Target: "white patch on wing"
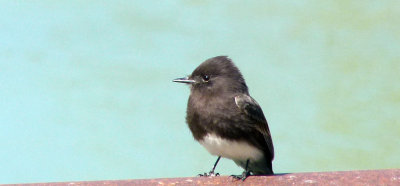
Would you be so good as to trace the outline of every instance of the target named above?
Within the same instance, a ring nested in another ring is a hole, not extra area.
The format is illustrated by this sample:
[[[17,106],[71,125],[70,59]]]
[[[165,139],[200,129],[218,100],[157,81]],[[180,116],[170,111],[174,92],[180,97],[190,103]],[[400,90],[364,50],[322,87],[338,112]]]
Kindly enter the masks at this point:
[[[208,151],[210,153],[214,155],[220,156],[231,159],[236,160],[244,160],[244,161],[248,159],[253,160],[258,160],[263,157],[263,152],[251,145],[246,142],[242,141],[235,141],[224,139],[214,134],[207,134],[203,139],[199,141],[201,145],[203,145]]]
[[[238,107],[238,99],[237,101],[238,97],[239,96],[235,96],[234,99],[235,99],[235,103]]]

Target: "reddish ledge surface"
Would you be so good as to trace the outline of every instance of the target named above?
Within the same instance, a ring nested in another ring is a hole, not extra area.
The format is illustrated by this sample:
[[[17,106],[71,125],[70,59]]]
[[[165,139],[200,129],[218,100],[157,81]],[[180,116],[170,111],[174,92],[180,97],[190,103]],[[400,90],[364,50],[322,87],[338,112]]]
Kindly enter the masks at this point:
[[[395,185],[400,186],[400,169],[390,169],[386,170],[374,170],[352,171],[328,172],[298,173],[279,174],[271,176],[252,176],[246,179],[245,181],[237,180],[227,176],[209,177],[195,177],[173,178],[144,179],[124,180],[94,181],[72,182],[39,183],[23,184],[16,184],[19,185],[38,185],[45,186],[54,185],[58,186],[63,185],[68,185],[72,186],[79,185],[155,185],[280,185],[341,185],[364,185]]]

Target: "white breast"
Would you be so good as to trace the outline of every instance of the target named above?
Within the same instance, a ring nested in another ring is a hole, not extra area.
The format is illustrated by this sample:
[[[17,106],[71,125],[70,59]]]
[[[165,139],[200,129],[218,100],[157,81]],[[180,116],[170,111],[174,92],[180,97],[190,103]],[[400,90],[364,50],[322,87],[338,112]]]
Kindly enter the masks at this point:
[[[210,153],[214,155],[220,156],[231,159],[236,160],[242,160],[246,161],[247,159],[254,160],[258,160],[263,157],[263,152],[251,145],[246,142],[242,141],[234,141],[225,139],[218,136],[214,134],[207,134],[203,139],[199,141],[201,145],[203,145],[208,151]]]

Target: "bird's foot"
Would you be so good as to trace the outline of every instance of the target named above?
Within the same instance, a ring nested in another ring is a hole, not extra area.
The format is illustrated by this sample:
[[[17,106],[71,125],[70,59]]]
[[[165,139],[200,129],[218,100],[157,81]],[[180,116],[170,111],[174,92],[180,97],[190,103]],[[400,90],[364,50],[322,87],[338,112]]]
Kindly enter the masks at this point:
[[[244,181],[245,179],[251,175],[250,172],[251,171],[245,171],[240,175],[231,175],[231,177],[235,179]]]
[[[213,177],[221,175],[218,173],[213,172],[215,171],[211,171],[208,173],[198,174],[199,177]]]

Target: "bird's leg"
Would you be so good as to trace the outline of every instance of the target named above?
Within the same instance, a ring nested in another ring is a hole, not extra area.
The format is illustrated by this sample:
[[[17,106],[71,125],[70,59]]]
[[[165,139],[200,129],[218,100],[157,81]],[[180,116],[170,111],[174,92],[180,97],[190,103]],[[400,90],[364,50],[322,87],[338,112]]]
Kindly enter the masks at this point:
[[[245,171],[240,175],[231,175],[232,177],[239,180],[240,179],[243,181],[249,176],[251,175],[249,170],[248,169],[250,159],[249,161],[249,158],[246,162]]]
[[[218,158],[215,163],[212,169],[209,173],[200,174],[197,176],[206,176],[204,177],[213,176],[219,176],[219,173],[215,173],[214,171],[221,157],[222,156],[218,156]]]
[[[219,176],[219,173],[215,173],[214,171],[221,157],[222,156],[218,156],[218,157],[212,169],[209,173],[209,176]]]

